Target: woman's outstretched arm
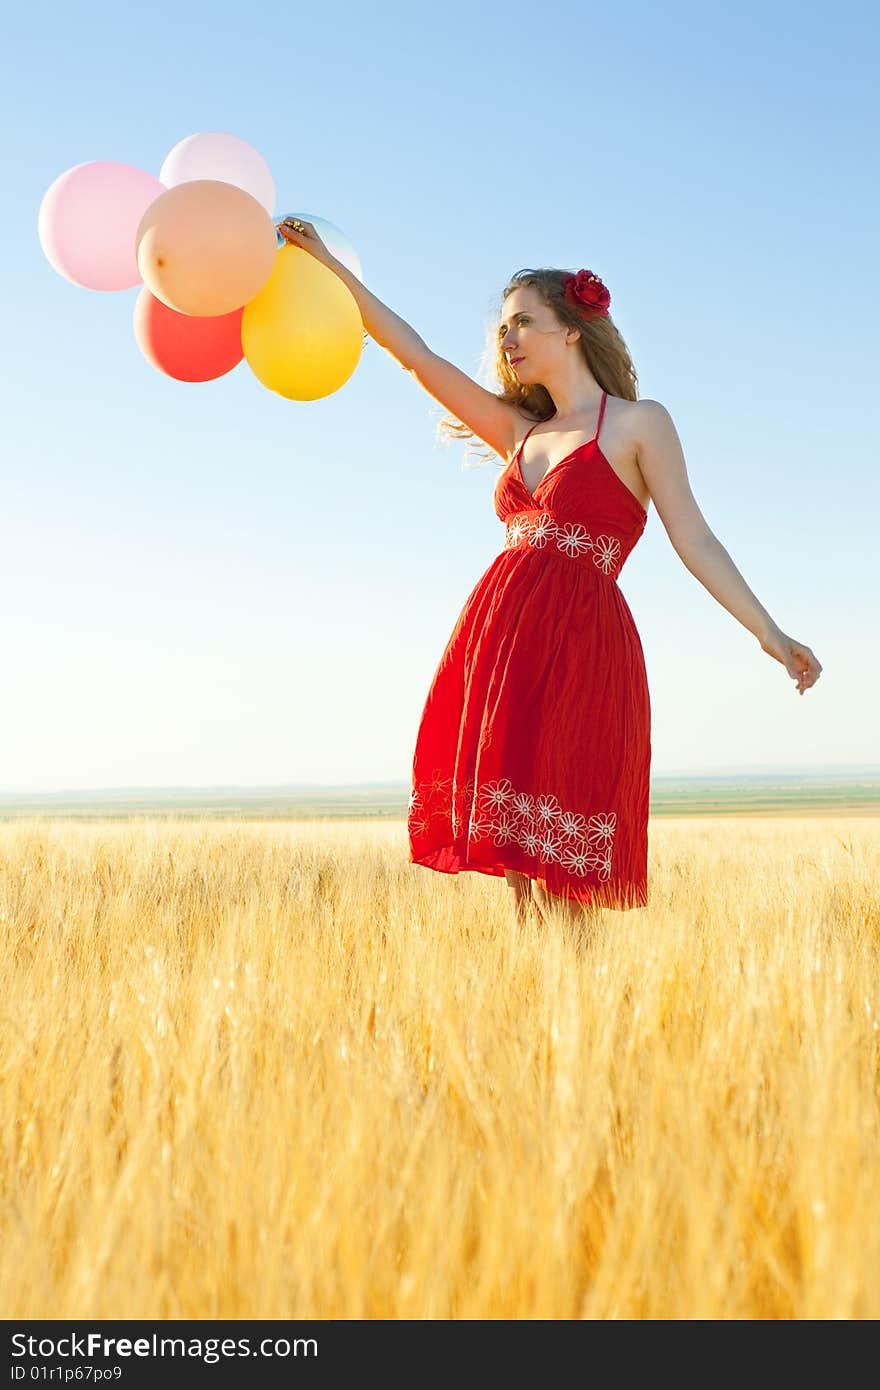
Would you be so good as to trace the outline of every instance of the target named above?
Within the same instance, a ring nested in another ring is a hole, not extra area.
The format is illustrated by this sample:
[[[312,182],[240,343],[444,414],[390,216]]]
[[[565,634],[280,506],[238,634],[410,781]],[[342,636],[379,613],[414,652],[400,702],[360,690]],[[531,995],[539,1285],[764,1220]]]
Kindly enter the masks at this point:
[[[415,329],[366,288],[353,272],[335,257],[309,222],[303,222],[304,231],[293,230],[282,221],[278,229],[289,243],[307,251],[333,271],[349,289],[357,304],[364,327],[369,336],[393,356],[427,392],[499,455],[508,459],[515,448],[522,425],[515,410],[447,360],[434,353]]]
[[[410,370],[427,346],[415,329],[367,289],[351,270],[335,257],[320,237],[311,223],[303,222],[304,232],[298,232],[283,221],[277,228],[289,243],[309,252],[313,257],[329,267],[343,282],[355,298],[365,330],[373,339],[395,357],[405,369]]]
[[[749,587],[728,552],[709,527],[691,491],[680,441],[669,412],[656,400],[639,401],[639,466],[670,540],[685,566],[720,604],[757,638],[763,650],[782,663],[801,694],[817,681],[822,668],[811,649],[783,632]]]

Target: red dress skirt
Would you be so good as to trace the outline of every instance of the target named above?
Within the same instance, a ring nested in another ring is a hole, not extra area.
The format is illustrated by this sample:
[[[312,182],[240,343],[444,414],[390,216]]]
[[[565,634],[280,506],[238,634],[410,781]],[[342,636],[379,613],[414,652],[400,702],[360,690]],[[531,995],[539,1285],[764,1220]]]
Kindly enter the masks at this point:
[[[531,495],[518,466],[523,444],[499,478],[493,499],[496,513],[505,526],[505,545],[468,595],[431,683],[418,729],[407,820],[411,862],[444,873],[472,871],[499,876],[512,869],[538,881],[548,892],[602,907],[626,909],[647,905],[647,842],[651,751],[649,690],[642,646],[630,609],[617,581],[624,563],[644,531],[648,514],[599,449],[598,438],[606,399],[603,395],[596,436],[550,469]]]

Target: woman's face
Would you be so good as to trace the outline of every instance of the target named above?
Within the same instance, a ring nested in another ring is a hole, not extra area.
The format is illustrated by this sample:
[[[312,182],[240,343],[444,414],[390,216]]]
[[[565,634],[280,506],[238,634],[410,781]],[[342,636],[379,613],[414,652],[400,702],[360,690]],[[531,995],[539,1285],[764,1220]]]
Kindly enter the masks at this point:
[[[519,380],[540,384],[546,376],[553,376],[564,348],[565,326],[559,324],[551,310],[530,285],[514,290],[505,300],[498,332],[498,345]]]

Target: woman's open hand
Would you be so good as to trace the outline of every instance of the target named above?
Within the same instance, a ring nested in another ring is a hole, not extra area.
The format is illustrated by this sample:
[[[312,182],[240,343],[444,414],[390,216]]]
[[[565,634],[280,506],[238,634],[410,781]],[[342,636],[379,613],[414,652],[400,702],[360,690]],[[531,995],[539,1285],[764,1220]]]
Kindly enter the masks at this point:
[[[330,266],[336,259],[319,235],[311,222],[295,218],[286,218],[276,225],[278,230],[287,242],[307,251],[323,264]],[[290,224],[297,223],[296,227]]]
[[[782,663],[791,677],[797,682],[798,693],[803,694],[804,690],[814,685],[823,668],[810,648],[790,637],[776,627],[771,634],[761,643],[762,649]]]

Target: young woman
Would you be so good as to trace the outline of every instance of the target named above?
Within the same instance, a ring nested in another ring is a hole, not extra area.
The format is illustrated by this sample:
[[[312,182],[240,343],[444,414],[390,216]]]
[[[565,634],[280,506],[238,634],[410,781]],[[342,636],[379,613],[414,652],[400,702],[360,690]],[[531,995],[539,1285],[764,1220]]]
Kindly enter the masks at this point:
[[[521,921],[534,895],[545,915],[586,924],[603,908],[627,909],[646,905],[650,757],[650,701],[642,646],[628,605],[617,583],[623,564],[643,533],[651,500],[683,564],[786,670],[803,695],[823,670],[810,648],[786,635],[763,608],[704,519],[690,488],[680,442],[669,412],[657,401],[636,399],[636,375],[625,344],[609,315],[609,292],[592,272],[545,269],[519,271],[503,289],[495,352],[500,393],[489,392],[449,362],[435,355],[415,330],[379,300],[329,251],[310,222],[279,225],[287,241],[311,253],[344,280],[358,304],[365,330],[455,416],[451,431],[477,437],[508,461],[495,486],[494,508],[505,529],[505,545],[469,594],[438,665],[424,706],[416,742],[408,817],[410,861],[447,874],[468,870],[506,878]]]

